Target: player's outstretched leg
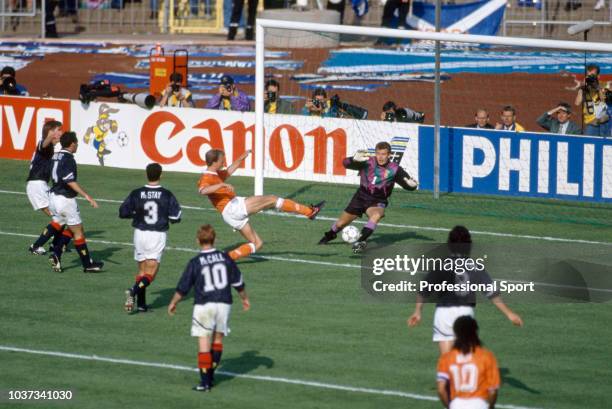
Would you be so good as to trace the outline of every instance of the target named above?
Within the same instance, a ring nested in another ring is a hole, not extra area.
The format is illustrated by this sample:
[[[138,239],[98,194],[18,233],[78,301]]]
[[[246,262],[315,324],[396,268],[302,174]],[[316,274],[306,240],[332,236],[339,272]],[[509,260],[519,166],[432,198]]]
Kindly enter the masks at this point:
[[[339,232],[357,218],[357,215],[350,214],[344,211],[338,219],[334,223],[328,231],[324,233],[324,235],[317,244],[323,245],[333,240],[337,237],[338,232]]]
[[[360,253],[364,251],[367,245],[367,240],[372,234],[376,228],[378,223],[384,216],[384,208],[376,207],[371,207],[366,210],[366,214],[368,215],[369,219],[365,226],[361,229],[361,234],[358,240],[353,244],[352,249],[355,254]]]
[[[252,196],[247,198],[245,202],[248,214],[251,215],[267,209],[275,208],[279,211],[304,215],[305,216],[312,220],[317,216],[325,204],[325,201],[322,201],[317,204],[309,206],[304,205],[289,199],[280,198],[274,195],[266,195],[262,196]]]
[[[234,260],[249,256],[259,250],[263,246],[263,242],[251,225],[247,222],[242,229],[239,230],[240,233],[248,242],[241,245],[228,253],[230,257]]]

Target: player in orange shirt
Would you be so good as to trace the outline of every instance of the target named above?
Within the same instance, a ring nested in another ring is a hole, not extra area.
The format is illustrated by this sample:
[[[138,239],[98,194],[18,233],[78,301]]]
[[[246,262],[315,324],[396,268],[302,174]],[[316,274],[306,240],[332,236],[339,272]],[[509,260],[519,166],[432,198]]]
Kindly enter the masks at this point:
[[[225,222],[240,233],[248,242],[229,252],[230,257],[235,260],[253,254],[263,246],[263,242],[249,222],[249,216],[264,210],[274,208],[280,211],[301,214],[312,220],[316,217],[324,205],[324,201],[312,206],[306,206],[288,199],[280,198],[274,195],[270,195],[243,197],[236,195],[233,186],[225,182],[248,156],[252,152],[248,150],[227,168],[223,169],[225,155],[223,151],[216,149],[210,149],[205,156],[207,167],[200,178],[198,185],[199,193],[208,197],[213,205],[221,214]]]
[[[500,386],[500,376],[496,358],[492,352],[481,346],[481,342],[478,336],[478,326],[475,319],[467,315],[456,318],[453,328],[456,338],[453,348],[439,357],[437,372],[437,384],[438,394],[444,406],[450,409],[494,409],[497,398],[497,392]]]

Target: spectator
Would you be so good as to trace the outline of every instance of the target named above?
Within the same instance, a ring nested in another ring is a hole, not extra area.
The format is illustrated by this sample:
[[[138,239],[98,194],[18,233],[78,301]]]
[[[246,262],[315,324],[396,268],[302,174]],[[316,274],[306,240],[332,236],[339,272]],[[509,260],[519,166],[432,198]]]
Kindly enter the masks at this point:
[[[265,88],[264,99],[264,112],[272,114],[294,114],[295,112],[294,108],[292,103],[278,95],[279,91],[279,84],[275,79],[271,79],[266,82]]]
[[[469,128],[486,129],[496,129],[489,122],[489,116],[488,111],[481,108],[476,111],[475,116],[475,122],[465,126]]]
[[[328,0],[326,9],[330,10],[334,10],[340,13],[340,24],[343,24],[344,13],[346,6],[346,0]]]
[[[302,110],[303,115],[311,116],[332,117],[337,117],[336,113],[334,109],[332,109],[331,102],[328,98],[325,89],[321,87],[314,89],[311,99],[307,99],[306,103]]]
[[[599,81],[600,67],[595,64],[591,64],[586,67],[587,72],[584,83],[578,90],[575,100],[575,106],[582,107],[582,116],[583,134],[593,136],[608,136],[608,127],[609,117],[606,111],[604,88],[600,87]]]
[[[495,129],[500,130],[514,131],[519,132],[524,132],[525,128],[516,122],[516,111],[514,107],[510,106],[506,106],[502,108],[500,119],[501,119],[501,123],[496,123]]]
[[[573,121],[570,120],[571,114],[571,109],[569,104],[565,102],[560,102],[556,107],[542,114],[537,120],[538,124],[543,128],[552,133],[559,134],[565,134],[578,135],[582,133],[581,127]]]
[[[227,40],[234,40],[239,26],[242,15],[245,0],[232,0],[232,10]],[[254,29],[253,29],[255,22],[258,4],[258,0],[248,0],[248,7],[247,22],[245,30],[245,40],[250,41],[254,40]]]
[[[194,107],[195,105],[193,101],[191,92],[187,88],[182,86],[183,78],[182,74],[176,72],[171,74],[169,79],[170,81],[165,90],[162,91],[162,95],[160,101],[160,106],[163,107],[167,106],[174,107]]]
[[[16,72],[14,68],[10,66],[5,66],[0,73],[0,90],[3,95],[13,95],[28,96],[29,94],[27,90],[23,85],[17,84],[16,79]]]
[[[221,81],[218,94],[214,95],[208,102],[205,108],[223,110],[240,111],[242,112],[250,110],[250,103],[247,95],[243,92],[238,90],[235,85],[234,80],[230,75],[224,75],[221,79]]]
[[[423,112],[415,111],[407,107],[399,107],[392,101],[388,101],[382,106],[382,111],[380,117],[381,120],[392,122],[402,122],[421,123],[424,121],[425,115]]]
[[[394,28],[392,23],[395,17],[396,10],[398,11],[399,21],[398,29],[406,29],[406,21],[410,6],[410,0],[387,0],[384,5],[381,27]]]

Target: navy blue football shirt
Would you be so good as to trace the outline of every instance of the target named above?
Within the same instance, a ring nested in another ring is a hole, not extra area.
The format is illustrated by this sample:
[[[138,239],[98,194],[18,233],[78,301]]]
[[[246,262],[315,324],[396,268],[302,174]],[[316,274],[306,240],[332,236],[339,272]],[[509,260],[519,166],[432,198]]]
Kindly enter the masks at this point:
[[[181,215],[181,208],[175,196],[168,190],[158,185],[146,185],[138,189],[133,190],[120,206],[119,213],[120,218],[132,218],[132,226],[140,230],[163,232],[169,230],[169,223],[176,223],[180,221]]]

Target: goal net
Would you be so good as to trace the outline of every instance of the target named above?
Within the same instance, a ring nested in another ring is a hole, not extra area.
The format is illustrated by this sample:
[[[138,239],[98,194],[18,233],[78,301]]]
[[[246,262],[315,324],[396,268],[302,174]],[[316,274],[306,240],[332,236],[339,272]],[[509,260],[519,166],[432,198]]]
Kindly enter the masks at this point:
[[[451,214],[486,214],[544,221],[561,219],[573,223],[610,226],[612,195],[612,127],[605,117],[612,112],[612,76],[612,45],[588,43],[445,34],[440,46],[440,110],[435,107],[436,72],[435,33],[259,20],[265,35],[258,37],[259,97],[263,100],[257,107],[265,133],[265,147],[257,184],[261,192],[282,194],[288,188],[297,199],[313,202],[323,196],[332,208],[341,210],[359,182],[357,173],[342,167],[342,159],[362,149],[373,153],[376,142],[386,141],[392,145],[392,158],[420,182],[420,192],[406,197],[398,186],[394,205],[437,210]],[[437,111],[439,116],[439,133],[434,125]],[[437,188],[441,199],[432,199]]]

